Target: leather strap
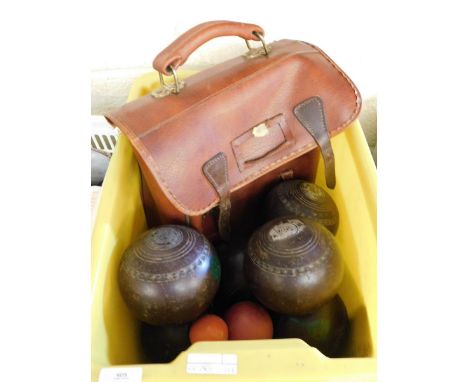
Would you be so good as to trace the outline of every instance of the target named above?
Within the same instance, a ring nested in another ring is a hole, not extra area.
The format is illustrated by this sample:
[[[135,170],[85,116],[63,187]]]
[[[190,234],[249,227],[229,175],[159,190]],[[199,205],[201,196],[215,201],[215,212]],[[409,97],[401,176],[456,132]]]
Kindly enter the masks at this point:
[[[230,211],[231,207],[230,194],[230,186],[228,174],[227,157],[223,152],[220,152],[204,163],[202,168],[203,172],[220,197],[219,208],[218,228],[220,235],[223,240],[228,241],[230,236]]]
[[[322,99],[318,96],[314,96],[298,104],[294,109],[294,114],[303,126],[310,134],[314,139],[319,147],[324,161],[326,183],[329,189],[334,189],[336,184],[335,167],[334,153],[331,145],[329,133],[325,117]]]
[[[169,69],[170,65],[174,71],[181,66],[196,49],[206,42],[217,37],[228,36],[238,36],[246,40],[253,40],[257,41],[260,39],[252,33],[255,32],[264,35],[263,29],[257,25],[230,21],[210,21],[198,25],[190,29],[184,33],[157,55],[153,62],[153,67],[159,72],[166,75],[172,75]]]

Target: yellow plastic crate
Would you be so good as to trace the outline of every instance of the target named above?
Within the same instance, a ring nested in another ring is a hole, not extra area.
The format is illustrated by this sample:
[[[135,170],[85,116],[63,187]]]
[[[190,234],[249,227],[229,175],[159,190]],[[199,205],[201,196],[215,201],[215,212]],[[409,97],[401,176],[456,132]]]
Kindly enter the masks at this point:
[[[102,370],[101,381],[110,381],[109,376],[121,369],[106,369],[110,367],[130,367],[128,379],[117,379],[131,382],[140,381],[233,381],[357,381],[362,382],[375,380],[376,368],[376,191],[376,169],[359,123],[357,120],[351,127],[332,139],[336,162],[337,187],[330,192],[340,211],[340,226],[336,236],[341,246],[345,262],[345,276],[339,292],[347,307],[351,322],[350,340],[346,352],[347,358],[328,358],[299,339],[210,342],[196,343],[168,364],[140,364],[142,357],[138,338],[137,323],[124,304],[119,291],[117,277],[121,255],[130,243],[146,228],[146,224],[140,194],[140,175],[138,165],[126,136],[120,136],[105,179],[92,235],[92,380],[97,381]],[[151,73],[141,77],[134,83],[129,96],[129,101],[145,95],[159,85],[157,74]],[[316,184],[325,186],[323,163],[319,163]],[[193,361],[201,358],[206,362],[213,362],[204,368],[194,366]],[[234,360],[236,367],[222,365],[222,359]],[[180,71],[181,77],[187,77],[194,72]],[[193,374],[193,372],[206,373],[233,373],[229,374]],[[132,379],[131,373],[137,373],[136,379]],[[221,354],[228,354],[227,358],[221,358]]]

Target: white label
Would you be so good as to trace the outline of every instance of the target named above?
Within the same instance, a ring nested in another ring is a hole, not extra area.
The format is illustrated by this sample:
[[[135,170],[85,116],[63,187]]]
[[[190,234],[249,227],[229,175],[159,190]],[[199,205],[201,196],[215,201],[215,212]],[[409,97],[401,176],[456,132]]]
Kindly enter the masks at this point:
[[[99,376],[99,382],[141,382],[142,376],[142,367],[116,367],[114,368],[101,368]]]
[[[296,219],[290,219],[280,223],[271,228],[269,232],[270,238],[273,242],[274,241],[284,240],[297,235],[304,230],[305,226],[302,222]]]
[[[256,137],[263,137],[269,134],[269,131],[267,126],[265,123],[261,123],[253,128],[252,130],[252,134]]]
[[[226,354],[196,353],[188,354],[186,370],[187,374],[204,374],[233,375],[237,374],[237,354]]]

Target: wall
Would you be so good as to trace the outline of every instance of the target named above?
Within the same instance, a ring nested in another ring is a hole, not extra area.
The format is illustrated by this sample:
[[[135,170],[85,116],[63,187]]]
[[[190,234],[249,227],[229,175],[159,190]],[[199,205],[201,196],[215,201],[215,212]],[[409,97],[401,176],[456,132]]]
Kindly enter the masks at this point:
[[[337,62],[354,81],[365,99],[377,95],[376,81],[377,73],[374,49],[377,43],[374,6],[372,2],[302,1],[293,0],[285,1],[242,0],[229,2],[205,0],[191,2],[169,1],[95,2],[92,15],[93,41],[91,54],[92,92],[92,114],[102,114],[105,110],[121,105],[125,100],[131,83],[138,74],[152,70],[151,64],[156,54],[183,32],[199,23],[210,20],[223,19],[256,23],[264,28],[267,42],[284,38],[304,40],[319,46]],[[236,37],[217,38],[206,44],[193,54],[187,63],[188,66],[205,67],[244,52],[246,48],[244,41]]]
[[[115,69],[130,68],[135,72],[150,70],[153,57],[182,32],[203,21],[222,19],[250,22],[261,25],[266,30],[266,39],[270,41],[285,38],[306,40],[321,47],[345,70],[356,83],[365,98],[376,94],[376,69],[374,51],[376,44],[376,37],[373,5],[370,1],[365,7],[358,2],[310,1],[291,0],[278,2],[257,0],[247,1],[241,0],[228,2],[207,0],[199,0],[194,2],[170,1],[95,2],[92,16],[93,42],[90,65],[93,72],[93,78],[106,77],[102,70],[114,69],[114,73],[107,74],[112,78],[118,75]],[[203,47],[191,57],[188,64],[199,63],[204,64],[217,61],[245,48],[244,42],[235,37],[217,39]],[[220,51],[220,47],[230,47],[227,52]]]

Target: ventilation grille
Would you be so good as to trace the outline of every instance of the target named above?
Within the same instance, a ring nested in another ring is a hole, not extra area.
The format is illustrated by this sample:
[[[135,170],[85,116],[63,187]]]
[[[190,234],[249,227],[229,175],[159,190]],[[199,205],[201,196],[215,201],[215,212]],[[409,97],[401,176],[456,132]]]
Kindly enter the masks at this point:
[[[106,120],[101,116],[92,116],[91,125],[91,147],[94,149],[107,154],[113,154],[117,143],[119,133],[119,129],[110,127]]]
[[[115,135],[97,134],[92,134],[91,137],[91,147],[94,149],[104,152],[112,154],[115,148],[117,141],[117,136]]]

